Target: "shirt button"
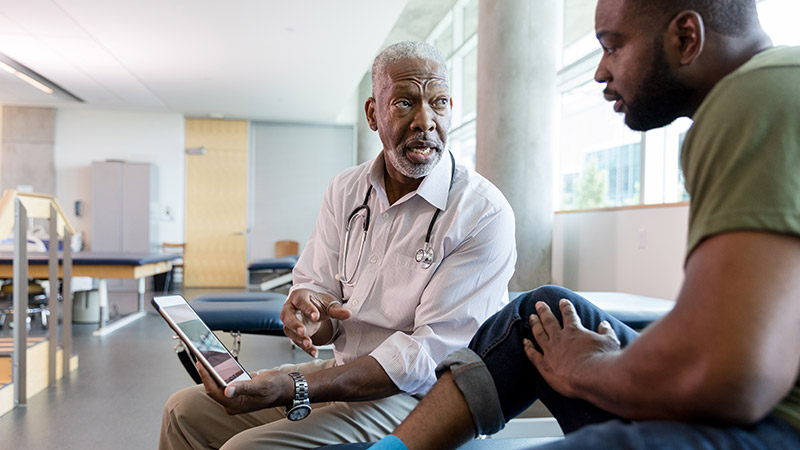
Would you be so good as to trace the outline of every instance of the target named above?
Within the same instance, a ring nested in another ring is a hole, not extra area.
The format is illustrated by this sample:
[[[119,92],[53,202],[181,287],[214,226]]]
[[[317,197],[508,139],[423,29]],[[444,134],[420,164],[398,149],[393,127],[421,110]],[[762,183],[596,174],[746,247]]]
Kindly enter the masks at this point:
[[[358,306],[358,302],[359,304],[358,300],[352,300],[354,301],[350,302],[353,306]]]
[[[389,215],[388,213],[383,213],[382,216],[384,219],[388,219]]]
[[[376,264],[378,260],[376,256],[372,256],[369,261],[370,261],[371,264]]]

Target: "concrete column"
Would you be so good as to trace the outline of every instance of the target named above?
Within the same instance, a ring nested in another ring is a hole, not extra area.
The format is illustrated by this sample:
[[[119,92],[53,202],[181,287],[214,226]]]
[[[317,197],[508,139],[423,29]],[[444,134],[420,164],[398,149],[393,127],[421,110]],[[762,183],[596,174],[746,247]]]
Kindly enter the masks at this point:
[[[515,212],[518,259],[515,274],[510,284],[510,290],[531,289],[551,281],[551,265],[553,220],[552,199],[553,153],[557,139],[557,119],[558,111],[556,77],[562,30],[562,2],[555,0],[480,0],[479,11],[477,132],[476,169],[502,190]]]
[[[370,129],[366,119],[364,107],[366,100],[372,96],[371,77],[371,71],[368,71],[358,86],[357,137],[357,162],[358,164],[374,158],[382,149],[382,144],[377,132]]]

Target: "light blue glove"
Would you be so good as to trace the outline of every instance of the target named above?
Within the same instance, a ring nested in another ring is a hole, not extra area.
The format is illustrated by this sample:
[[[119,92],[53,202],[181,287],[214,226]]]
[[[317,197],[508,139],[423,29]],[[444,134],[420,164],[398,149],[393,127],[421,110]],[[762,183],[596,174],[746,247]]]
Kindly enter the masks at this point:
[[[371,450],[408,450],[407,446],[397,437],[393,435],[388,435],[382,439],[369,448]]]

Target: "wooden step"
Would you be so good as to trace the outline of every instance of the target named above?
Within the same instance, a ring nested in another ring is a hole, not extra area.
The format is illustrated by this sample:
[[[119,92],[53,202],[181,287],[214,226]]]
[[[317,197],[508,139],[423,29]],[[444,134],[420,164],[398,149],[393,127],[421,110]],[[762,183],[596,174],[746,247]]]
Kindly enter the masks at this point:
[[[29,337],[27,344],[27,399],[42,391],[48,387],[48,363],[49,341],[44,337]],[[13,338],[0,338],[0,416],[14,408],[14,386],[12,382],[12,366]],[[58,348],[56,354],[56,379],[60,379],[63,375],[63,350]],[[70,372],[77,370],[78,366],[78,355],[72,355],[70,359]]]

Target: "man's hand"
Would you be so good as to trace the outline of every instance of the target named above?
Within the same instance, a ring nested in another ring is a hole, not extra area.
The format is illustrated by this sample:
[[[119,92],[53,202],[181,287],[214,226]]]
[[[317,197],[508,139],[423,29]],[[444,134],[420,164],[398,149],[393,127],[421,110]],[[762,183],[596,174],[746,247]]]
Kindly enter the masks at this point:
[[[563,328],[546,303],[538,301],[536,308],[538,315],[532,314],[529,318],[533,336],[543,351],[538,351],[530,340],[525,339],[523,343],[525,353],[551,387],[566,397],[575,397],[570,377],[580,372],[580,367],[599,355],[621,349],[616,335],[610,325],[605,321],[600,323],[597,334],[584,328],[571,302],[563,298],[559,303],[563,322]]]
[[[227,413],[232,415],[255,411],[270,407],[281,406],[286,406],[290,404],[294,395],[294,384],[287,374],[277,371],[264,371],[247,381],[241,381],[229,384],[224,390],[220,387],[202,364],[198,361],[196,366],[204,385],[207,395],[224,407]]]
[[[342,303],[332,296],[307,289],[299,289],[292,292],[283,307],[281,313],[281,318],[284,328],[284,333],[300,348],[313,357],[317,357],[318,351],[311,338],[316,335],[321,335],[319,341],[328,341],[332,336],[332,327],[330,323],[331,318],[342,320],[348,319],[351,315],[350,311],[342,307]],[[318,326],[308,327],[303,323],[303,315],[308,321],[318,324]]]

